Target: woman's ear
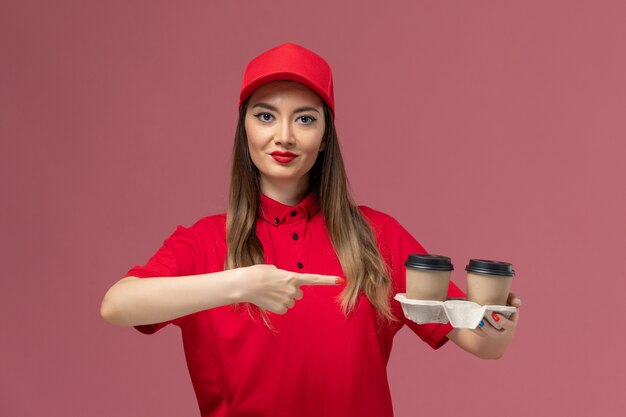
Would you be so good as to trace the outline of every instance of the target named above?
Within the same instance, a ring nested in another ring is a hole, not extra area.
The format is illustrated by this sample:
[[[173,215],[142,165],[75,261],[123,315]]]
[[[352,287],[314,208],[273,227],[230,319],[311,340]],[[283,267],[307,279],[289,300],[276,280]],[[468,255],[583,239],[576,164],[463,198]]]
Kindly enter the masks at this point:
[[[322,152],[325,148],[325,143],[326,142],[322,141],[319,149],[319,152]]]

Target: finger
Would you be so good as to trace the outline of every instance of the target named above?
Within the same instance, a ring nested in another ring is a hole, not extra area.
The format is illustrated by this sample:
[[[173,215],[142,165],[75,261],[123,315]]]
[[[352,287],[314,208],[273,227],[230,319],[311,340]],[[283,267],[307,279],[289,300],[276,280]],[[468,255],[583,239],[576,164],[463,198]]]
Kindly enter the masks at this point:
[[[294,299],[298,300],[302,299],[303,295],[302,289],[298,288],[295,295],[294,294]]]
[[[481,320],[482,326],[479,323],[479,326],[473,329],[469,329],[478,336],[481,337],[487,337],[487,335],[482,329],[482,327],[484,327],[485,324],[483,320],[482,322]]]
[[[514,313],[507,319],[506,317],[502,315],[498,315],[499,317],[498,325],[502,327],[502,328],[506,330],[510,330],[514,329],[517,325],[517,324],[519,317],[518,313]]]
[[[500,335],[500,331],[494,327],[493,326],[488,320],[485,319],[483,320],[485,324],[481,329],[487,335],[491,337],[494,337]]]
[[[297,274],[297,284],[300,285],[339,285],[345,283],[345,281],[342,277],[316,274],[315,274]]]
[[[521,297],[516,294],[511,292],[508,297],[507,304],[510,305],[517,307],[521,307],[522,303]]]
[[[289,312],[289,306],[288,308],[285,304],[277,303],[276,303],[274,307],[269,310],[273,312],[273,313],[280,314],[285,314],[288,310]]]

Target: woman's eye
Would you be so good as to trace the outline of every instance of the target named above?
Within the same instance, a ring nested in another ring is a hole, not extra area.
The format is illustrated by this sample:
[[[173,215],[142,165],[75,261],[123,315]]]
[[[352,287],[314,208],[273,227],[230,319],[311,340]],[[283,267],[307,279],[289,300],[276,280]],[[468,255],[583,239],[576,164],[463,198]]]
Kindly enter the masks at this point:
[[[272,117],[272,115],[268,113],[260,113],[254,116],[260,120],[263,121],[270,121]]]
[[[299,116],[301,117],[297,118],[305,124],[309,124],[313,123],[316,119],[310,116]]]

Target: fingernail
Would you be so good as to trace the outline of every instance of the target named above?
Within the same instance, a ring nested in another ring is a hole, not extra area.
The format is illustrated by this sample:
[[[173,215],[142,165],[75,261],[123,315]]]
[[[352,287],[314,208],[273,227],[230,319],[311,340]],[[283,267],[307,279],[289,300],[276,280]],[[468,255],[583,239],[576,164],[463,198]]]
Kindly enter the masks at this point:
[[[492,314],[493,319],[494,319],[497,323],[500,319],[499,315],[494,312]]]
[[[484,326],[484,322],[482,319],[479,324],[480,327],[483,327]]]
[[[345,283],[345,280],[342,278],[337,278],[335,282],[336,284],[340,285]]]
[[[517,297],[519,298],[517,298],[519,306],[523,305],[522,304],[522,302],[521,298]]]

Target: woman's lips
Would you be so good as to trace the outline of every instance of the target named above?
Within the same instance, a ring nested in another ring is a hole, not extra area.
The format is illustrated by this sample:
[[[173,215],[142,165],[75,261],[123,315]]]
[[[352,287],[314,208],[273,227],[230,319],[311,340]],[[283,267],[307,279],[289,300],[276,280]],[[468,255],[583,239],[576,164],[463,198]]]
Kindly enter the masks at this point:
[[[285,164],[290,162],[296,158],[296,156],[283,156],[276,154],[271,154],[271,155],[277,162]]]
[[[271,156],[278,162],[284,164],[286,164],[290,162],[297,157],[297,155],[291,152],[285,151],[280,151],[276,150],[271,153]]]

